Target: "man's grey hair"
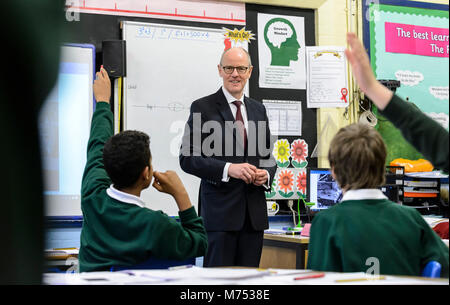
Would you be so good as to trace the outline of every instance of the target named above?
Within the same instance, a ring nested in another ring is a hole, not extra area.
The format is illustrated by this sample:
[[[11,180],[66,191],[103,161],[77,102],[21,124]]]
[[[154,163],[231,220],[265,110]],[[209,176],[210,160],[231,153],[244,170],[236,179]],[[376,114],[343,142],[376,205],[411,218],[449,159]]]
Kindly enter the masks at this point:
[[[222,55],[220,59],[220,63],[219,63],[222,67],[222,64],[223,58],[226,53],[232,49],[233,49],[237,48],[242,50],[247,56],[249,65],[247,66],[251,67],[252,66],[250,54],[249,55],[248,51],[241,47],[232,47],[234,48],[230,48],[226,50],[222,53]]]

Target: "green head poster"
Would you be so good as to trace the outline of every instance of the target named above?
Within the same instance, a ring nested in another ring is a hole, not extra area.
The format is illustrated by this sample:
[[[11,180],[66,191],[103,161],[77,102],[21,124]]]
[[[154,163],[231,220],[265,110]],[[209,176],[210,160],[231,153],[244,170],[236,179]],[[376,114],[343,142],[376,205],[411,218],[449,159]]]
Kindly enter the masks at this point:
[[[264,88],[293,89],[306,89],[305,31],[303,17],[265,14],[258,13],[258,33],[259,69],[259,87]]]

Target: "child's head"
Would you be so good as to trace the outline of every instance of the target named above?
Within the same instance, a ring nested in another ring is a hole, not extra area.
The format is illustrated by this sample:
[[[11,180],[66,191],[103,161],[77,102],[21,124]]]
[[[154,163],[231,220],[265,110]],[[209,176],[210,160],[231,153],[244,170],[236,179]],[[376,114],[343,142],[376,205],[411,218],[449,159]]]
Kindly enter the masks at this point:
[[[153,172],[151,164],[150,140],[148,135],[142,132],[138,131],[127,130],[113,136],[105,143],[103,150],[103,157],[105,169],[117,189],[121,189],[139,185],[143,188],[149,187]]]
[[[385,183],[385,162],[387,153],[384,142],[380,134],[370,126],[362,124],[353,124],[340,129],[332,140],[330,144],[328,155],[329,162],[335,178],[342,190],[372,188],[377,188]]]

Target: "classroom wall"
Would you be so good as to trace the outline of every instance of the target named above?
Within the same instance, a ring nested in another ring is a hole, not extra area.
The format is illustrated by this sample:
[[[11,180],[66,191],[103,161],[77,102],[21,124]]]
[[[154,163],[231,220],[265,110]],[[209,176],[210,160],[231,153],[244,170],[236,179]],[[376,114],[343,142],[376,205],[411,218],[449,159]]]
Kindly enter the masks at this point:
[[[346,46],[346,33],[351,30],[355,31],[357,16],[357,6],[355,1],[341,0],[327,0],[317,9],[317,25],[318,45],[324,46],[329,45]],[[356,113],[358,102],[351,102],[347,113],[344,108],[320,108],[317,113],[318,151],[318,166],[326,168],[329,167],[327,155],[330,141],[337,131],[340,128],[356,121],[357,120]],[[349,80],[349,97],[349,101],[354,101],[353,84]]]
[[[355,31],[362,40],[362,27],[363,21],[362,0],[326,0],[317,10],[317,36],[318,45],[346,45],[345,39],[347,31]],[[329,167],[327,156],[329,144],[335,132],[325,130],[324,136],[320,141],[319,135],[327,121],[329,117],[333,118],[337,130],[342,127],[357,121],[359,117],[358,110],[357,94],[351,94],[349,99],[354,101],[349,110],[348,117],[344,116],[344,110],[335,108],[331,109],[320,109],[317,114],[318,115],[317,122],[318,142],[323,141],[322,150],[319,155],[318,162],[318,167]],[[418,0],[417,2],[435,3],[449,5],[449,0],[426,0],[422,1]],[[357,89],[355,84],[351,82],[349,90],[350,93]],[[285,2],[280,0],[279,2]]]
[[[356,27],[358,14],[357,9],[360,1],[352,0],[313,0],[309,1],[281,0],[230,0],[233,2],[242,2],[302,8],[316,9],[316,41],[318,46],[334,45],[335,46],[346,46],[345,40],[346,34],[350,29]],[[318,167],[329,167],[327,155],[329,143],[337,130],[357,120],[357,103],[352,103],[347,113],[345,109],[333,108],[322,108],[317,111],[317,146]],[[352,84],[349,84],[349,100],[353,100],[352,88]],[[311,147],[309,153],[313,153],[313,147]],[[353,18],[351,12],[355,12]],[[330,125],[334,127],[329,129]]]
[[[306,0],[302,1],[294,0],[230,0],[233,2],[240,2],[265,4],[303,8],[310,8],[316,10],[316,37],[317,45],[322,46],[331,45],[346,46],[346,32],[351,31],[356,32],[362,40],[362,27],[363,21],[362,0]],[[326,108],[318,109],[317,114],[317,130],[318,154],[318,167],[329,167],[327,155],[329,144],[338,129],[352,123],[357,122],[359,117],[357,96],[353,91],[358,89],[353,82],[349,82],[349,101],[353,101],[350,106],[347,114],[344,109],[336,108]],[[418,2],[441,4],[449,5],[449,0],[414,0]],[[330,126],[334,127],[331,129],[327,128]]]
[[[230,0],[233,2],[241,2],[285,6],[289,7],[310,8],[316,10],[316,37],[317,45],[346,45],[345,38],[346,32],[351,29],[358,32],[362,36],[362,15],[361,4],[363,0],[302,0],[304,1],[292,0]],[[333,122],[336,127],[336,131],[325,132],[322,139],[318,139],[318,143],[324,143],[319,153],[318,164],[319,167],[330,167],[326,155],[328,145],[338,128],[345,126],[357,120],[357,103],[354,102],[346,118],[344,115],[345,110],[333,108],[326,108],[317,110],[317,131],[319,136],[328,118],[332,118]],[[79,246],[79,233],[82,228],[54,228],[47,231],[46,244],[49,247],[60,247]],[[449,5],[449,0],[424,0],[419,2],[442,4]],[[348,91],[352,93],[352,88]],[[353,96],[351,93],[350,101]]]

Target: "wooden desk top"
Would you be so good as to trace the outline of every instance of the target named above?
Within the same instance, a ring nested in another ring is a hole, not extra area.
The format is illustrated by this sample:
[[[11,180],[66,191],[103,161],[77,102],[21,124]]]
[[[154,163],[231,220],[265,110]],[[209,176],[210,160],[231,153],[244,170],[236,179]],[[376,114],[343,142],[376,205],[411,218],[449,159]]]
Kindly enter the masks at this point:
[[[264,239],[279,241],[283,242],[287,242],[305,244],[309,244],[309,237],[302,236],[298,235],[293,235],[277,234],[273,234],[265,233],[264,235]]]

